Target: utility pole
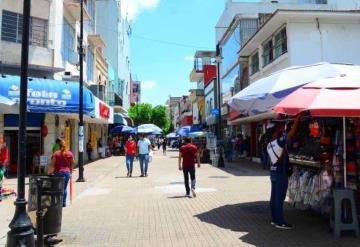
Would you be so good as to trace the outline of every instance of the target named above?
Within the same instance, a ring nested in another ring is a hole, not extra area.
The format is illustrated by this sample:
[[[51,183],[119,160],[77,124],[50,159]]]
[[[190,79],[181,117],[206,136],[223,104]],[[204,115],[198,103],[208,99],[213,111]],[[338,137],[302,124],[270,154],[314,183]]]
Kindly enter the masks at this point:
[[[27,148],[26,149],[27,139],[26,127],[27,125],[27,104],[28,70],[29,43],[30,23],[31,0],[23,0],[23,24],[22,37],[21,60],[21,71],[20,94],[19,123],[18,150],[18,161],[17,178],[18,182],[17,187],[18,195],[15,204],[15,213],[13,218],[9,225],[10,230],[7,235],[7,246],[10,247],[24,246],[31,247],[35,246],[34,237],[34,232],[32,228],[32,223],[26,211],[25,188],[26,160]]]
[[[217,119],[218,125],[218,136],[217,136],[219,141],[223,141],[222,126],[221,99],[222,92],[221,91],[220,72],[220,65],[222,61],[221,53],[219,44],[216,47],[216,55],[217,73],[217,77],[216,81],[217,87],[216,85],[217,91],[218,113],[218,121]],[[219,153],[218,167],[224,167],[223,150],[223,142],[220,146]]]
[[[78,160],[79,172],[79,176],[77,180],[77,182],[85,182],[84,175],[83,159],[84,143],[84,136],[83,109],[83,57],[84,53],[83,48],[83,25],[84,27],[83,18],[83,0],[80,0],[80,33],[79,44],[80,42],[79,51],[80,75],[79,80],[79,134],[79,144]]]

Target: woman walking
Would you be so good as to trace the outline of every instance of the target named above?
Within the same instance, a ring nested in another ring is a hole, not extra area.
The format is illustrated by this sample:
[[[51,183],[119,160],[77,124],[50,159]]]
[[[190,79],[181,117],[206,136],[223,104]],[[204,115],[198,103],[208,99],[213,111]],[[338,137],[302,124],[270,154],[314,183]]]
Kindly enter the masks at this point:
[[[49,167],[48,172],[50,174],[54,174],[55,176],[64,177],[64,184],[63,203],[63,207],[66,207],[67,190],[67,186],[70,179],[74,162],[73,153],[72,155],[71,151],[67,151],[66,148],[65,141],[61,139],[60,144],[60,150],[57,151],[53,154],[51,164]]]
[[[129,136],[128,140],[126,141],[124,149],[125,149],[126,159],[127,173],[127,177],[132,177],[133,165],[134,158],[136,154],[136,150],[137,146],[135,141],[132,136]]]

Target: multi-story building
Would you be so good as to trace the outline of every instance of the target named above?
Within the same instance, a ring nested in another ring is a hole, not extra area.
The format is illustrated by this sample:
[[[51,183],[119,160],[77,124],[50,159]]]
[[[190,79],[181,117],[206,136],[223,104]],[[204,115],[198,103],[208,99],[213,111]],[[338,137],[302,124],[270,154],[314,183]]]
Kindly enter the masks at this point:
[[[141,103],[141,81],[137,80],[131,80],[131,95],[130,99],[131,105],[135,105]]]
[[[173,130],[175,130],[180,127],[178,120],[180,115],[180,102],[182,98],[183,97],[171,97],[170,95],[170,97],[167,101],[168,110],[170,121],[171,126]]]
[[[310,64],[318,62],[359,63],[357,54],[353,52],[358,38],[357,13],[347,13],[343,11],[358,9],[360,1],[351,1],[329,0],[320,1],[314,0],[301,0],[269,1],[265,0],[251,3],[242,1],[228,1],[224,11],[217,24],[216,31],[216,39],[222,58],[220,69],[220,75],[223,103],[231,96],[253,82],[276,71],[290,66]],[[228,112],[233,117],[228,119],[230,136],[234,136],[240,133],[251,136],[252,155],[256,156],[256,147],[257,133],[261,132],[261,124],[257,124],[261,117],[245,118],[241,117],[235,112]],[[342,41],[338,37],[353,37]]]
[[[218,97],[216,97],[217,91],[216,87],[217,83],[217,67],[215,61],[216,51],[196,51],[194,58],[194,67],[190,74],[190,81],[198,83],[196,89],[191,90],[190,99],[193,105],[193,124],[200,124],[209,126],[209,130],[216,132],[215,131],[216,120],[216,116],[214,113],[214,109],[218,107]]]
[[[129,38],[131,34],[131,27],[127,17],[123,15],[121,1],[115,0],[109,0],[107,1],[96,1],[96,7],[97,11],[96,20],[96,30],[103,38],[105,40],[106,46],[103,51],[108,64],[109,72],[109,80],[106,86],[107,90],[107,103],[114,107],[115,111],[121,113],[126,113],[130,105],[131,88],[130,63],[130,42]]]
[[[38,154],[50,157],[52,145],[58,137],[64,138],[77,159],[78,153],[78,99],[79,63],[80,0],[51,1],[45,0],[33,0],[32,5],[30,27],[29,72],[30,80],[28,86],[28,107],[30,112],[28,118],[28,139],[29,147],[28,164],[32,164],[32,157]],[[84,5],[84,50],[85,54],[84,63],[84,125],[85,143],[90,139],[95,151],[99,138],[104,142],[108,124],[111,120],[112,109],[102,101],[104,93],[103,86],[107,84],[108,78],[107,64],[101,50],[107,45],[96,32],[95,25],[95,18],[96,8],[94,0],[85,0]],[[0,79],[1,95],[18,102],[18,95],[21,53],[22,27],[22,10],[23,2],[19,0],[2,0],[0,6],[0,71],[3,75]],[[10,168],[16,169],[17,130],[18,115],[0,112],[0,132],[3,133],[10,150],[11,161]],[[94,152],[93,158],[97,158],[98,153]]]

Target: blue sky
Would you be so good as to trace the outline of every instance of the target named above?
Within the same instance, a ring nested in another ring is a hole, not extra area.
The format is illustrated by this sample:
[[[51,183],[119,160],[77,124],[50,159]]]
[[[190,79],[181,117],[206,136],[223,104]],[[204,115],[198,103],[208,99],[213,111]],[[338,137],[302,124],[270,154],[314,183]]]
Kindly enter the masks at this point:
[[[189,89],[196,87],[196,83],[189,83],[189,75],[193,66],[192,58],[196,50],[207,49],[215,49],[215,26],[220,16],[224,9],[224,0],[136,0],[137,4],[132,14],[134,16],[133,25],[133,31],[131,41],[131,65],[132,73],[136,75],[139,80],[143,81],[142,88],[142,102],[147,102],[156,105],[165,103],[169,96],[180,96],[188,93]],[[166,42],[175,43],[170,45]]]

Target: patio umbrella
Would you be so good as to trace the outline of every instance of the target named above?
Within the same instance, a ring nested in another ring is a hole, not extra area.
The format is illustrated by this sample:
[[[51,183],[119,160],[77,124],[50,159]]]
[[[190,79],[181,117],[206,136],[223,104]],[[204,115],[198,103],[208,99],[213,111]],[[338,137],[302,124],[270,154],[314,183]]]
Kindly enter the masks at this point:
[[[155,132],[160,133],[158,132],[162,133],[162,129],[156,125],[154,124],[142,124],[137,127],[138,132],[141,133],[147,133],[151,132],[149,133]]]
[[[111,129],[110,132],[112,134],[117,134],[122,133],[122,128],[123,130],[124,125],[121,125],[117,126]]]
[[[176,135],[177,134],[181,136],[185,136],[187,137],[192,132],[196,132],[201,131],[197,126],[193,126],[187,125],[189,126],[185,126],[181,127],[178,131],[177,129]]]
[[[345,189],[347,185],[346,176],[346,117],[360,117],[360,104],[359,100],[360,96],[360,79],[350,76],[343,76],[341,77],[325,79],[310,83],[300,88],[288,96],[273,108],[276,113],[294,115],[306,110],[310,111],[312,116],[329,117],[343,117],[343,139],[344,151],[343,155],[344,163],[344,185]]]
[[[166,138],[176,138],[178,135],[174,132],[168,134],[167,133]]]
[[[300,87],[310,82],[325,78],[336,77],[342,75],[360,75],[360,66],[337,64],[321,63],[305,66],[291,67],[277,72],[259,80],[253,83],[232,97],[228,102],[231,107],[247,115],[254,115],[268,111],[277,104],[285,97]]]
[[[195,131],[197,132],[193,132],[189,133],[189,137],[194,138],[199,137],[203,137],[207,136],[208,133],[203,131]]]
[[[129,126],[122,126],[122,128],[121,132],[124,133],[130,133],[136,131],[135,129]]]

